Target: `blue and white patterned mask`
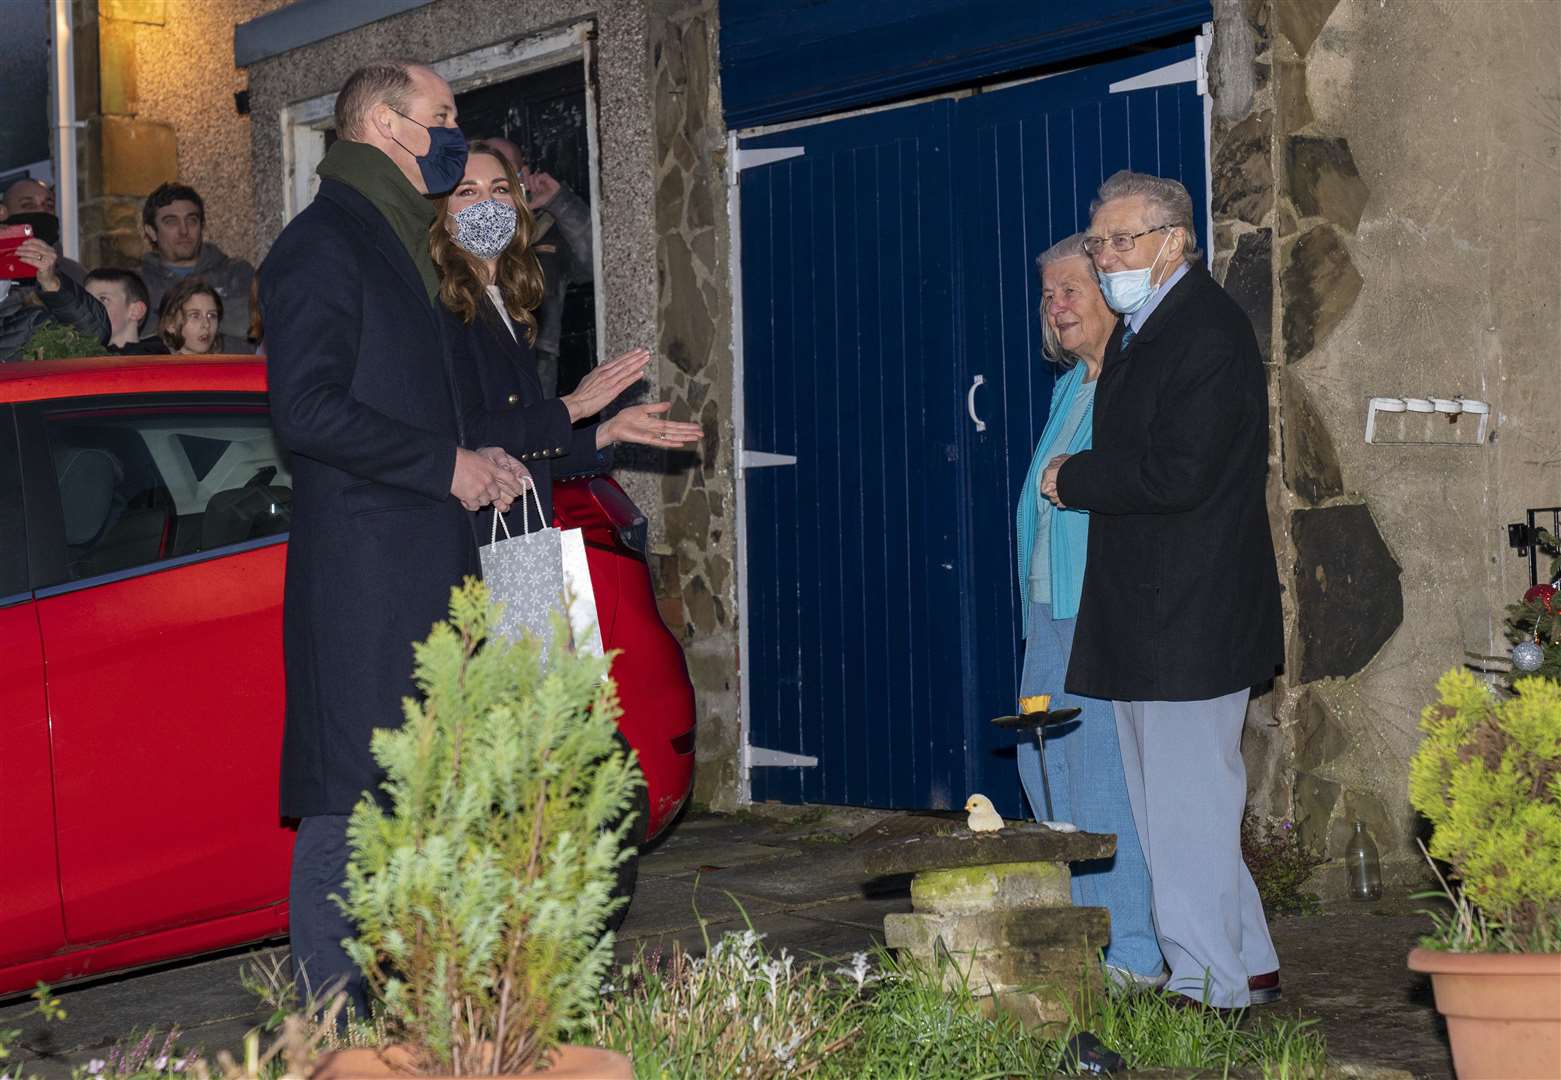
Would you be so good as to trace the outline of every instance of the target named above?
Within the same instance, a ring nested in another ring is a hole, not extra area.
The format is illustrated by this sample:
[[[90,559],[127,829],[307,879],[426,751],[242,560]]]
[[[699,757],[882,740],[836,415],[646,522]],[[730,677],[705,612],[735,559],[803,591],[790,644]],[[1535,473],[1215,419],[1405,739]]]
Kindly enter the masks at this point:
[[[457,226],[454,238],[458,245],[476,257],[487,260],[496,259],[508,246],[515,236],[517,225],[517,212],[514,206],[492,199],[488,199],[470,205],[451,215]]]

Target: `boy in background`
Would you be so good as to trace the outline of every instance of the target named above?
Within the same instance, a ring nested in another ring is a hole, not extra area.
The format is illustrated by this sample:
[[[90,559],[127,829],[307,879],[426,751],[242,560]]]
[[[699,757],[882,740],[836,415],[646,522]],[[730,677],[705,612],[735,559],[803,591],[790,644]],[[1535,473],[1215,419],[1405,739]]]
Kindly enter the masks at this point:
[[[107,352],[119,355],[165,354],[168,350],[156,336],[141,341],[141,328],[150,309],[148,292],[141,278],[133,272],[116,268],[99,268],[86,275],[85,290],[102,304],[109,317],[111,329]]]

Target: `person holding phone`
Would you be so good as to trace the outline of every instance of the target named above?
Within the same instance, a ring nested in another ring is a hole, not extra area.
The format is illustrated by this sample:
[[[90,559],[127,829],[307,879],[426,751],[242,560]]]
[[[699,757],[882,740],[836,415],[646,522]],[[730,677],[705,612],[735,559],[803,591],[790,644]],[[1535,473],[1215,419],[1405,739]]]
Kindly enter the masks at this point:
[[[59,272],[59,255],[52,246],[28,231],[13,248],[6,239],[0,239],[0,362],[25,359],[25,348],[39,328],[50,322],[69,326],[105,345],[111,333],[110,321],[103,306],[66,275]]]

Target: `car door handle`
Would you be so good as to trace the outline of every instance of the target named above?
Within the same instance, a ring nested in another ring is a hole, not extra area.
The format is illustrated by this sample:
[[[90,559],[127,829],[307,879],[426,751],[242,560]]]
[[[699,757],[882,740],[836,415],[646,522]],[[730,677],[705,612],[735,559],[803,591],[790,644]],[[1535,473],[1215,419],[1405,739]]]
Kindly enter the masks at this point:
[[[984,375],[977,374],[973,378],[972,382],[967,392],[967,412],[978,433],[985,432],[987,425],[976,413],[975,398],[976,392],[985,382]]]

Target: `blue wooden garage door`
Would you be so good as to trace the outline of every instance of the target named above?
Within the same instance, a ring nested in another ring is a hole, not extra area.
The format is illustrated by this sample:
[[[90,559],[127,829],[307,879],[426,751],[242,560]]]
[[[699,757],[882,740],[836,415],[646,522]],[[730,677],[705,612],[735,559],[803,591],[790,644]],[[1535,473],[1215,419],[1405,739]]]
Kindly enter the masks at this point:
[[[908,808],[959,806],[970,791],[983,790],[1011,817],[1022,813],[1011,738],[995,733],[988,719],[1014,708],[1020,653],[1012,509],[1049,403],[1054,374],[1039,354],[1037,253],[1087,223],[1088,204],[1102,177],[1124,166],[1180,178],[1193,194],[1204,235],[1204,109],[1190,81],[1112,94],[1110,86],[1191,58],[1191,45],[998,90],[830,121],[741,140],[744,151],[788,147],[793,156],[740,173],[744,450],[796,457],[795,464],[745,470],[748,742],[753,747],[817,758],[813,767],[763,766],[752,769],[753,798]]]

